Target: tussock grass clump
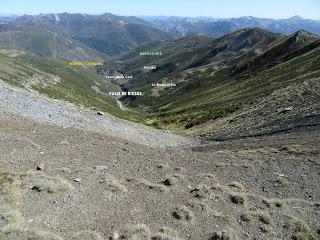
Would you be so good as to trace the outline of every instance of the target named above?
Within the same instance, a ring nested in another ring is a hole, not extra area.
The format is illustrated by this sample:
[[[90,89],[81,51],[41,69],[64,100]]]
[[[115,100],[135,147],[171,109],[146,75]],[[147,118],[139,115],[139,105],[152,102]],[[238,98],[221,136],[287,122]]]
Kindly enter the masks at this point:
[[[217,231],[213,233],[210,239],[211,240],[231,240],[235,239],[233,235],[230,231],[223,230],[221,231]]]
[[[281,177],[282,178],[278,178],[276,181],[281,187],[285,188],[289,186],[290,184],[288,180],[288,179]]]
[[[195,198],[203,199],[209,197],[211,193],[210,188],[206,185],[203,184],[198,187],[191,190],[190,193],[192,193]]]
[[[234,181],[230,183],[229,186],[236,188],[240,190],[243,190],[244,188],[244,187],[241,183],[237,181]]]
[[[106,174],[105,176],[104,174],[104,178],[102,182],[104,182],[109,186],[112,191],[119,192],[125,192],[127,191],[127,187],[119,180],[114,176],[110,174]]]
[[[71,183],[70,183],[66,180],[60,177],[53,177],[40,173],[31,173],[28,179],[29,184],[31,189],[34,190],[41,192],[56,193],[68,191],[73,189],[73,187]]]
[[[203,178],[216,181],[216,176],[214,174],[210,173],[202,173],[204,174],[200,174],[196,175],[196,177],[201,178]]]
[[[215,212],[213,215],[214,217],[218,219],[223,221],[228,222],[232,219],[232,216],[229,214],[221,212]]]
[[[230,196],[231,201],[236,204],[244,204],[246,199],[245,197],[246,196],[240,193],[232,193]]]
[[[164,228],[160,229],[158,233],[152,237],[152,240],[182,240],[179,238],[179,234],[174,230],[170,228]]]
[[[177,220],[187,221],[187,222],[192,220],[194,217],[194,215],[192,211],[190,210],[185,206],[180,206],[176,208],[175,208],[172,214],[174,218],[179,219]]]
[[[132,240],[150,240],[151,238],[151,234],[149,229],[146,225],[142,224],[138,224],[131,227],[128,232],[125,239]]]
[[[24,223],[24,219],[20,212],[8,206],[6,206],[0,208],[0,231],[1,231],[5,232],[10,230],[11,229],[16,229],[22,227]]]
[[[264,211],[257,211],[256,214],[258,217],[259,221],[263,223],[268,225],[271,224],[271,217],[269,213]]]
[[[247,222],[251,222],[254,218],[253,214],[249,212],[246,212],[241,215],[241,220]]]
[[[36,230],[26,228],[26,224],[24,219],[20,212],[13,208],[9,206],[0,207],[0,239],[11,240],[23,239],[42,240],[63,240],[62,238],[52,233]]]
[[[176,185],[178,181],[184,178],[184,176],[180,174],[172,174],[174,175],[170,175],[165,178],[162,182],[165,186],[171,186]]]
[[[10,186],[15,180],[13,175],[7,172],[1,171],[0,172],[0,188],[3,189],[7,188],[7,186]]]
[[[215,186],[210,187],[210,189],[219,191],[223,193],[227,193],[230,192],[229,188],[225,186],[221,185],[218,183],[214,185]]]
[[[259,211],[250,211],[246,212],[241,215],[241,220],[244,221],[249,222],[256,218],[262,223],[267,225],[271,225],[271,221],[272,222],[270,214],[268,212],[261,210],[257,210]]]
[[[279,208],[283,206],[283,203],[280,201],[276,201],[275,200],[274,205]]]
[[[193,209],[196,209],[200,211],[205,211],[205,212],[209,211],[210,208],[208,204],[201,201],[202,200],[195,199],[191,201],[188,204],[189,207]]]
[[[265,233],[269,233],[272,232],[273,229],[272,228],[270,225],[262,225],[260,228],[261,231]]]
[[[267,207],[271,207],[274,206],[278,208],[284,207],[283,206],[285,203],[285,201],[281,199],[271,198],[272,199],[267,199],[263,201],[269,206]]]
[[[243,166],[245,167],[243,168],[250,170],[254,170],[255,168],[254,164],[252,162],[246,161]]]
[[[4,194],[9,202],[14,203],[18,203],[21,197],[22,193],[22,186],[21,188],[22,183],[19,175],[10,173],[6,171],[0,170],[0,194]]]
[[[319,235],[317,234],[315,230],[311,229],[304,221],[297,218],[293,216],[289,215],[288,218],[287,228],[291,229],[295,232],[294,233],[292,237],[293,240],[317,240],[319,239]]]
[[[153,182],[149,181],[145,179],[140,180],[141,183],[148,188],[152,190],[158,191],[160,192],[164,192],[168,190],[168,188],[161,183]]]

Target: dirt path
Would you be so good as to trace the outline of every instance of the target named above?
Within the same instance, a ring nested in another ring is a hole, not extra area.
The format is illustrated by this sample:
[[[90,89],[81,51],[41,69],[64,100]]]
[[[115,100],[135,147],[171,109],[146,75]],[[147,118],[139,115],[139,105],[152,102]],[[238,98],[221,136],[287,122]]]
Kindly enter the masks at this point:
[[[123,106],[122,102],[121,101],[117,99],[118,100],[116,100],[119,107],[122,111],[128,111],[129,109]]]

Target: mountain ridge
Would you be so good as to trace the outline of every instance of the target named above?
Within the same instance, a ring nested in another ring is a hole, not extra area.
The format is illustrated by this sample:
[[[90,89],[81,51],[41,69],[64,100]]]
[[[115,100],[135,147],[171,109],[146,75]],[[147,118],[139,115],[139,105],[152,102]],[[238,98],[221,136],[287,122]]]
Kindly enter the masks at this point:
[[[215,37],[220,37],[234,31],[244,28],[260,27],[273,32],[277,32],[287,34],[291,34],[301,29],[307,30],[316,34],[320,34],[320,20],[316,20],[306,19],[296,16],[286,19],[258,18],[259,17],[246,16],[235,18],[213,18],[209,17],[205,18],[201,17],[196,18],[192,18],[168,16],[169,17],[142,17],[142,18],[160,28],[170,32],[176,33],[183,36],[196,34],[200,33]]]
[[[116,58],[115,61],[122,62],[115,70],[136,76],[132,80],[118,82],[123,88],[132,91],[143,91],[145,95],[137,97],[125,97],[121,100],[130,107],[144,109],[150,114],[146,123],[162,128],[196,129],[207,121],[225,117],[240,110],[244,107],[262,99],[276,90],[295,82],[300,76],[317,77],[319,73],[314,71],[319,60],[315,53],[319,51],[319,37],[304,31],[299,31],[289,36],[274,33],[258,28],[239,30],[221,38],[215,39],[204,36],[197,36],[187,37],[170,42],[159,42],[149,46],[148,51],[163,51],[164,55],[157,57],[148,58],[148,62],[144,59],[139,57],[137,49],[129,53]],[[162,88],[154,87],[158,83],[174,83],[175,86]],[[148,72],[143,70],[145,63],[158,67]],[[305,58],[305,66],[300,65]],[[123,62],[126,59],[132,60]],[[296,66],[297,70],[291,67]],[[301,40],[296,41],[297,37]]]
[[[127,51],[142,43],[155,40],[165,40],[174,39],[174,35],[150,26],[143,20],[133,17],[123,17],[110,14],[97,15],[74,14],[63,13],[59,14],[24,15],[13,20],[6,24],[0,25],[0,47],[5,48],[18,48],[29,51],[39,55],[36,48],[37,46],[25,47],[26,41],[23,40],[30,38],[29,42],[40,42],[44,47],[44,52],[41,56],[45,56],[54,57],[50,50],[53,49],[57,52],[62,52],[61,48],[67,48],[68,42],[73,42],[77,45],[87,45],[82,48],[84,52],[92,51],[99,51],[101,56],[105,58]],[[53,36],[56,36],[63,40],[61,44],[55,47],[56,42]],[[7,34],[16,40],[16,42],[8,41]],[[48,41],[52,41],[51,46],[47,46],[43,45]]]

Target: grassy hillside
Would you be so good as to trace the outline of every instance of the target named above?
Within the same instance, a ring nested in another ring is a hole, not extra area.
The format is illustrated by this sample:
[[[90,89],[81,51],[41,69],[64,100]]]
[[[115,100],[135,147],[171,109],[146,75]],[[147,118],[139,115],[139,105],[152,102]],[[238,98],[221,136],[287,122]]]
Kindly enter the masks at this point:
[[[210,120],[196,129],[194,133],[199,134],[208,138],[217,140],[230,139],[251,136],[258,136],[276,132],[279,132],[304,126],[313,126],[320,125],[320,73],[318,72],[307,76],[301,76],[294,84],[290,84],[286,87],[276,90],[271,94],[256,103],[244,106],[241,110],[229,115],[225,118],[222,118],[215,121]]]
[[[258,102],[276,90],[287,86],[306,78],[313,78],[318,76],[319,56],[319,46],[317,36],[303,32],[299,32],[288,37],[271,33],[261,29],[245,29],[231,34],[219,39],[213,39],[202,36],[191,37],[169,42],[158,42],[141,47],[150,51],[162,51],[162,56],[142,57],[137,55],[138,49],[115,60],[120,61],[117,71],[133,74],[134,79],[127,82],[120,82],[124,87],[133,90],[141,91],[145,94],[141,97],[131,97],[122,100],[129,106],[141,109],[143,106],[150,116],[145,123],[161,128],[186,129],[194,128],[207,122],[207,121],[225,117],[250,105]],[[176,83],[174,87],[154,87],[151,83]],[[157,69],[149,71],[142,70],[145,65],[157,65]],[[126,59],[132,59],[127,62],[120,62]],[[283,47],[279,52],[279,46]]]
[[[66,62],[58,60],[33,56],[29,54],[21,54],[15,57],[10,57],[0,53],[0,79],[12,84],[23,88],[35,90],[50,97],[63,100],[87,107],[107,112],[119,117],[135,121],[139,121],[141,115],[128,111],[122,111],[117,104],[116,98],[109,96],[108,91],[120,91],[118,86],[106,80],[102,77],[94,73],[94,71],[87,68],[71,66]]]
[[[7,49],[18,49],[31,52],[36,55],[41,56],[73,61],[73,60],[88,61],[95,61],[100,60],[107,59],[108,56],[89,47],[84,44],[69,38],[65,38],[53,32],[36,29],[31,30],[27,29],[22,30],[18,28],[14,28],[2,27],[2,29],[0,25],[0,48]]]
[[[309,51],[312,48],[317,47],[317,44],[310,44],[313,43],[320,38],[319,37],[311,33],[304,31],[299,31],[294,34],[289,36],[278,42],[271,48],[255,57],[250,59],[250,58],[245,61],[240,62],[234,69],[234,75],[238,74],[242,72],[258,72],[276,65],[283,62],[287,61],[297,56]],[[305,46],[309,46],[305,48]]]
[[[223,69],[219,71],[211,77],[207,77],[210,81],[207,86],[201,84],[201,77],[198,78],[198,85],[194,83],[194,90],[189,89],[188,93],[184,95],[182,93],[178,98],[174,95],[173,99],[168,99],[166,103],[164,101],[162,106],[163,112],[157,115],[153,123],[162,126],[171,124],[175,127],[180,127],[189,128],[204,123],[209,120],[215,119],[226,116],[246,106],[259,101],[261,97],[266,96],[276,90],[305,79],[312,78],[320,76],[318,69],[320,62],[320,46],[312,51],[283,64],[274,67],[264,71],[256,76],[244,79],[230,78],[226,73],[228,69]],[[173,103],[169,104],[170,100]]]

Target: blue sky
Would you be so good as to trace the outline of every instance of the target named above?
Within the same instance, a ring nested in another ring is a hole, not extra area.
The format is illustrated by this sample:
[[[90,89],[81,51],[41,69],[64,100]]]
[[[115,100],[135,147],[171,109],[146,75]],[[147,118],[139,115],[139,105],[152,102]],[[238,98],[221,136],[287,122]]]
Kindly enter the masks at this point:
[[[230,0],[0,0],[0,13],[25,13],[29,14],[67,12],[76,12],[94,14],[109,12],[120,15],[154,15],[197,16],[226,17],[253,16],[258,17],[287,18],[295,15],[299,15],[305,18],[320,19],[320,0]]]

